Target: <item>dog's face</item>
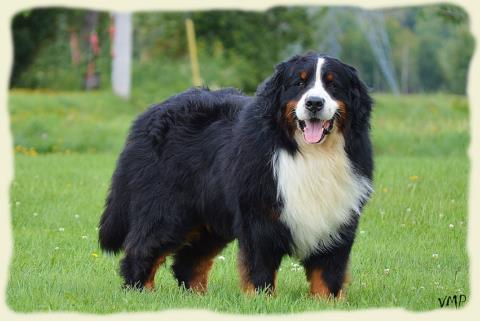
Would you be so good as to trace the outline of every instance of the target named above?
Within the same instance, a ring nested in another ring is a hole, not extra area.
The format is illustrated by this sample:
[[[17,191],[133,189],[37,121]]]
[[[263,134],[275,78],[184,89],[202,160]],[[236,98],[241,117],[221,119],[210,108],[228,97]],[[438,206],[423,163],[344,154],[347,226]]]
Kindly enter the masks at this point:
[[[309,54],[304,56],[297,56],[278,65],[275,73],[265,84],[259,94],[268,93],[272,99],[276,99],[276,103],[279,108],[280,121],[284,123],[288,129],[289,134],[293,137],[297,134],[301,133],[305,142],[309,144],[320,144],[325,141],[330,133],[335,130],[343,130],[346,125],[349,116],[354,117],[355,113],[369,114],[370,106],[370,99],[362,82],[358,79],[356,71],[353,67],[349,66],[334,58],[315,54]]]

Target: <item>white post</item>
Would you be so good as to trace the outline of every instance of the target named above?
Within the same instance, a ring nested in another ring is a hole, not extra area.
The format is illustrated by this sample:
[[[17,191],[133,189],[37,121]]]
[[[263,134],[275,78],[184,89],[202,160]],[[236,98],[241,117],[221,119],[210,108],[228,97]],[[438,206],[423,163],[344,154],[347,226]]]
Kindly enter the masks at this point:
[[[131,67],[132,45],[132,24],[131,13],[115,13],[114,18],[115,28],[113,45],[114,47],[114,55],[112,65],[112,85],[114,93],[126,99],[130,98],[131,84]]]

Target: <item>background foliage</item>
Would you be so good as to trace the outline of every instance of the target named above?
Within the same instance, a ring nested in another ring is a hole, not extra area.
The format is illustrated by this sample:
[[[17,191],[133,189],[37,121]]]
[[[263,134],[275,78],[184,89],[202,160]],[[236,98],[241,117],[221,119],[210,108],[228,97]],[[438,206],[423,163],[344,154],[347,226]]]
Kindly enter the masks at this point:
[[[469,31],[468,17],[461,8],[448,5],[438,5],[366,12],[355,8],[313,7],[277,7],[264,12],[234,11],[216,11],[136,13],[134,17],[134,65],[133,77],[134,97],[153,103],[157,87],[174,90],[191,86],[190,71],[184,23],[186,17],[192,18],[195,23],[201,72],[204,83],[211,87],[236,86],[250,93],[269,74],[276,63],[292,55],[314,50],[331,54],[358,68],[365,82],[376,91],[390,91],[379,64],[379,59],[367,37],[384,28],[387,41],[383,48],[392,67],[390,71],[397,81],[401,92],[406,93],[443,91],[460,94],[464,94],[469,61],[475,45]],[[71,62],[69,39],[71,32],[77,32],[82,43],[86,42],[87,11],[57,8],[47,9],[36,9],[20,13],[11,21],[15,51],[15,60],[11,80],[11,87],[42,88],[70,90],[81,89],[83,76],[90,53],[87,45],[81,46],[82,62],[76,65]],[[110,43],[108,31],[110,15],[104,12],[99,14],[93,28],[99,35],[101,51],[95,65],[101,75],[102,87],[110,87]],[[382,20],[368,30],[368,14],[380,13]]]

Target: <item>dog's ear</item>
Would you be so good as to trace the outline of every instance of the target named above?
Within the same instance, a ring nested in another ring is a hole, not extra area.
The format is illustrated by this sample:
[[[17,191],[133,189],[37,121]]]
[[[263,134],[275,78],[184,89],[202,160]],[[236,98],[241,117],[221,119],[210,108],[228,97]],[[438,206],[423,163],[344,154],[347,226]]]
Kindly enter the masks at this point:
[[[349,65],[344,64],[345,69],[347,72],[350,82],[350,90],[349,95],[350,101],[350,105],[353,111],[353,118],[352,126],[358,127],[369,126],[370,113],[371,113],[373,101],[369,94],[369,90],[363,81],[359,78],[357,70],[353,67]]]
[[[268,78],[259,85],[255,94],[260,97],[271,98],[269,99],[275,100],[280,93],[283,87],[284,76],[287,63],[283,62],[276,65],[273,75]]]

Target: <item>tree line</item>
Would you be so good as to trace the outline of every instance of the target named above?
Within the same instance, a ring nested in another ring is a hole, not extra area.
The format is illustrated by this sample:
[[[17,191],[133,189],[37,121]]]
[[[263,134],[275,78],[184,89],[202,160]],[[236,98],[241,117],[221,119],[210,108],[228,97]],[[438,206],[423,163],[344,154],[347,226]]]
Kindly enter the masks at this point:
[[[276,63],[292,55],[314,50],[335,56],[356,67],[367,84],[376,91],[395,91],[407,93],[444,91],[459,94],[465,94],[468,68],[474,47],[474,42],[469,30],[468,16],[461,8],[450,5],[427,6],[366,11],[350,7],[276,7],[264,12],[233,10],[218,10],[187,12],[153,12],[135,13],[133,23],[134,37],[133,56],[134,78],[146,78],[150,82],[166,83],[175,81],[174,70],[188,70],[188,49],[186,41],[185,18],[193,19],[195,27],[202,78],[219,86],[237,86],[250,93],[269,74]],[[11,77],[11,87],[66,89],[81,89],[83,76],[89,63],[94,59],[96,68],[103,76],[101,86],[108,87],[111,58],[111,18],[109,13],[59,8],[43,8],[19,13],[11,20],[14,45],[14,64]],[[98,39],[101,51],[94,56],[90,42],[93,31]]]

